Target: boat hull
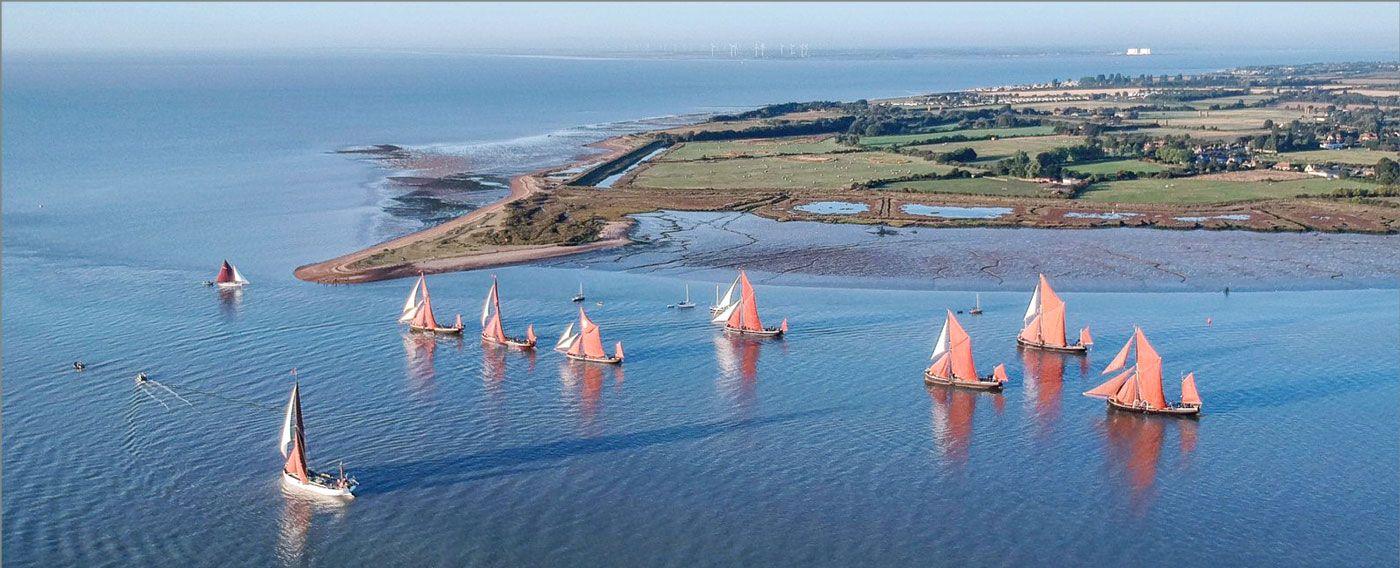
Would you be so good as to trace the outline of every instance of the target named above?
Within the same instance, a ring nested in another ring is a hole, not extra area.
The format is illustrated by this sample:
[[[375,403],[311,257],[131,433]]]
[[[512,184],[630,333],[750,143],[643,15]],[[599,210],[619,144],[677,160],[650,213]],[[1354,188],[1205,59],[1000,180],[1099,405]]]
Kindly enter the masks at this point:
[[[1087,354],[1088,347],[1081,344],[1062,346],[1047,345],[1043,343],[1029,342],[1017,337],[1016,341],[1018,346],[1024,348],[1076,354]]]
[[[1200,406],[1179,406],[1160,409],[1155,409],[1121,404],[1111,399],[1107,399],[1107,404],[1110,409],[1118,411],[1154,415],[1160,415],[1173,416],[1187,418],[1193,418],[1199,416],[1200,410]]]
[[[747,330],[730,326],[726,324],[723,328],[725,332],[740,335],[763,338],[781,338],[785,333],[782,329],[776,328],[772,328],[760,330]]]
[[[616,357],[594,358],[581,355],[575,355],[564,352],[566,357],[571,360],[572,360],[603,364],[621,364],[624,359]]]
[[[481,337],[483,342],[495,345],[499,345],[522,350],[534,350],[536,346],[536,342],[521,341],[517,341],[509,339],[503,340],[498,340],[487,336],[483,334]]]
[[[463,335],[463,328],[459,327],[444,328],[440,327],[430,327],[416,326],[410,324],[409,329],[414,332],[439,334],[446,335]]]
[[[316,495],[348,499],[353,499],[355,486],[347,488],[337,488],[327,487],[313,483],[302,483],[299,478],[284,472],[282,476],[283,485],[290,488]]]
[[[240,288],[246,285],[244,283],[236,282],[217,282],[214,284],[220,288]]]
[[[953,378],[946,378],[938,377],[926,371],[924,376],[926,385],[933,386],[947,386],[972,390],[989,391],[998,391],[1002,390],[1004,383],[996,381],[979,380],[975,381],[965,381]]]
[[[690,309],[695,307],[695,303],[688,303],[684,302],[676,305],[677,309]]]

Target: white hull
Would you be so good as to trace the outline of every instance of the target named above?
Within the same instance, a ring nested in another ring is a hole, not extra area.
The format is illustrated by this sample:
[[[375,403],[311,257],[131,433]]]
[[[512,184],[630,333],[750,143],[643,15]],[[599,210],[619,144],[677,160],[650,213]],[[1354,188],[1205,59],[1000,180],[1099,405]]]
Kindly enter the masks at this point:
[[[329,488],[314,484],[304,484],[296,477],[284,472],[282,479],[284,486],[291,488],[318,495],[332,497],[348,498],[353,499],[353,495],[354,487],[342,489]]]
[[[246,284],[239,282],[223,282],[221,283],[216,283],[217,286],[221,288],[241,288]]]

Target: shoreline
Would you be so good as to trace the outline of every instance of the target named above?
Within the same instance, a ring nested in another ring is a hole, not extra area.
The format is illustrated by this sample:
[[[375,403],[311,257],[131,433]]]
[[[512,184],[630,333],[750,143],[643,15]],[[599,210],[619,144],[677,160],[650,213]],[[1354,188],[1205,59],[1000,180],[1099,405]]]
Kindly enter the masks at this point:
[[[381,252],[448,235],[454,231],[488,219],[512,203],[535,195],[550,188],[552,184],[544,179],[552,172],[596,161],[607,161],[629,150],[622,137],[612,137],[586,146],[610,150],[603,154],[577,157],[570,163],[516,176],[510,179],[510,191],[506,197],[439,225],[421,230],[338,257],[297,267],[292,274],[300,280],[325,284],[350,284],[409,277],[421,272],[428,274],[459,271],[522,263],[622,246],[632,242],[627,236],[634,222],[630,220],[607,222],[596,241],[579,245],[528,245],[515,248],[444,258],[416,261],[394,265],[361,267],[354,266]]]

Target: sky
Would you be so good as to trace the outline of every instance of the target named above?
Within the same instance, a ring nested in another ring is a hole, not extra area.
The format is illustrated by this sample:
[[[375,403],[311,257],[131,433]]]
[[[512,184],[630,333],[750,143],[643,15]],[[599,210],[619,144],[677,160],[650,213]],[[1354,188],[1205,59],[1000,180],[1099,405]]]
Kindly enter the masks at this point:
[[[1344,42],[1352,48],[1400,50],[1400,2],[1334,3],[1170,3],[911,3],[630,3],[105,3],[4,2],[0,7],[0,50],[121,50],[158,51],[363,49],[475,49],[576,51],[657,48],[663,46],[707,50],[711,44],[808,44],[814,49],[892,48],[977,49],[1109,47],[1198,48],[1271,48]]]

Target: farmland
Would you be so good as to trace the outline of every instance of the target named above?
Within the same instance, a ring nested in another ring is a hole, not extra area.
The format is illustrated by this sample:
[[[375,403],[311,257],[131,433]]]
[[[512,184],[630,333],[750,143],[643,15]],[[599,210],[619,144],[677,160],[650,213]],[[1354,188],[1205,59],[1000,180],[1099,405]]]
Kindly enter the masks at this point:
[[[871,136],[861,138],[860,143],[864,146],[876,147],[917,143],[921,144],[942,142],[955,137],[961,136],[970,139],[983,139],[993,137],[1010,137],[1041,136],[1054,134],[1054,128],[1047,126],[1027,126],[1023,127],[971,129],[939,131],[924,133],[883,136]]]
[[[1369,188],[1374,186],[1368,182],[1317,178],[1301,179],[1279,182],[1264,182],[1232,181],[1219,179],[1199,180],[1188,178],[1171,179],[1146,179],[1113,181],[1093,184],[1080,194],[1080,199],[1099,202],[1167,204],[1198,204],[1260,199],[1290,198],[1306,194],[1325,194],[1341,188]]]
[[[915,174],[944,173],[951,171],[951,166],[935,164],[918,158],[883,152],[814,155],[810,154],[706,161],[660,161],[644,166],[626,186],[660,189],[707,188],[718,189],[834,189],[850,187],[853,183]]]
[[[1051,194],[1043,185],[1009,178],[989,177],[928,180],[921,180],[898,182],[879,187],[880,190],[899,191],[918,193],[943,193],[1008,196],[1043,197]]]
[[[1159,164],[1140,160],[1127,159],[1123,160],[1113,160],[1069,165],[1064,169],[1083,174],[1111,174],[1123,171],[1127,171],[1139,173],[1152,173],[1164,171],[1168,168]]]

